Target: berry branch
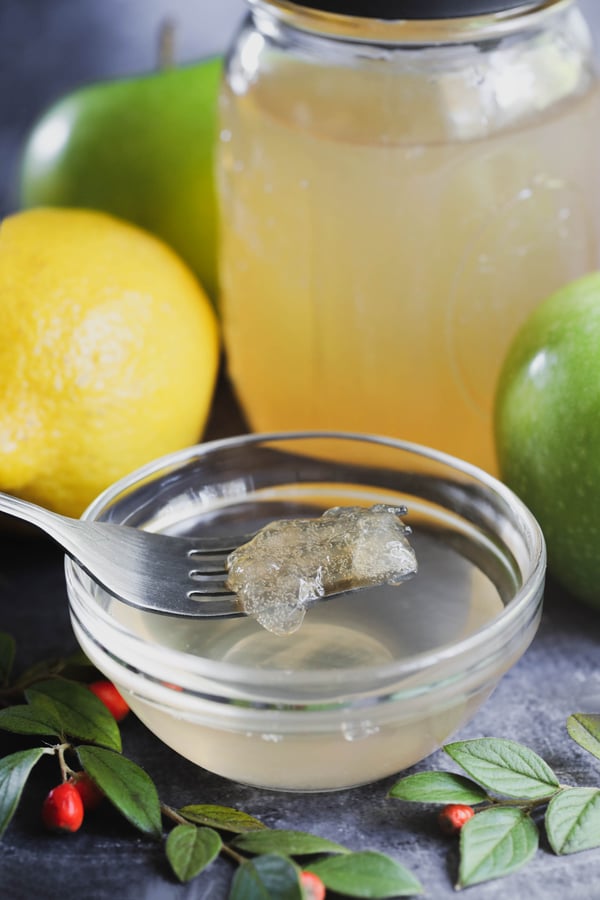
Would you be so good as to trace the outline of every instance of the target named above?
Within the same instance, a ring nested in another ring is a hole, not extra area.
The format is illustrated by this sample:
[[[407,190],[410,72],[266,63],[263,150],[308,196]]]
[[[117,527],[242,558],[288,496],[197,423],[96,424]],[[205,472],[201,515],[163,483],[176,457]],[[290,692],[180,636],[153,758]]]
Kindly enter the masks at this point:
[[[104,680],[89,681],[91,669],[87,663],[87,684],[69,679],[73,660],[40,665],[9,684],[11,662],[1,649],[13,644],[0,634],[0,673],[4,697],[19,701],[0,710],[0,728],[21,734],[57,737],[52,745],[15,753],[0,759],[0,836],[8,826],[32,768],[43,755],[52,754],[58,761],[61,782],[50,790],[42,806],[42,819],[47,828],[65,833],[78,831],[86,815],[106,798],[138,830],[165,843],[166,854],[175,876],[184,883],[202,873],[219,854],[228,857],[237,867],[231,884],[230,900],[248,900],[260,885],[261,896],[281,896],[281,891],[292,900],[323,900],[327,887],[342,895],[379,897],[415,895],[423,891],[419,881],[398,862],[382,853],[356,852],[316,835],[299,831],[268,828],[261,820],[236,809],[216,805],[192,804],[176,809],[159,799],[155,785],[144,770],[121,754],[121,738],[117,721],[123,721],[129,708],[113,684]],[[312,860],[304,869],[296,862],[299,857]],[[165,821],[173,826],[164,836]]]
[[[247,900],[260,885],[261,896],[287,896],[292,900],[323,900],[326,889],[347,897],[413,896],[424,891],[418,880],[394,858],[374,851],[354,851],[316,835],[300,831],[268,828],[265,823],[243,811],[218,805],[190,804],[177,809],[160,800],[155,785],[145,771],[122,754],[118,723],[127,715],[127,704],[110,681],[89,679],[97,674],[82,657],[40,664],[10,683],[14,642],[0,632],[0,684],[3,699],[19,701],[0,709],[0,728],[19,734],[53,737],[55,742],[0,758],[0,837],[9,825],[33,766],[45,755],[56,757],[61,782],[50,790],[42,806],[42,819],[49,829],[72,833],[80,828],[86,816],[102,802],[109,801],[138,831],[163,842],[174,875],[183,883],[200,874],[221,854],[236,864],[228,900]],[[438,806],[438,824],[444,833],[459,836],[458,889],[508,875],[525,864],[539,848],[539,812],[544,810],[542,824],[554,853],[563,855],[600,847],[600,788],[564,785],[544,760],[522,744],[504,739],[484,738],[445,745],[444,752],[461,771],[423,771],[402,777],[389,792],[390,799]],[[567,721],[568,734],[582,747],[600,760],[600,716],[573,715]],[[86,683],[72,679],[75,671],[85,672]]]
[[[62,777],[62,781],[64,782],[68,781],[69,777],[76,774],[75,770],[71,769],[65,761],[65,752],[73,748],[70,743],[60,743],[62,744],[55,745],[53,749],[57,756],[59,761],[59,765]]]
[[[562,855],[600,847],[600,790],[596,787],[578,787],[562,784],[547,763],[531,750],[514,741],[492,737],[448,744],[443,749],[470,777],[447,771],[424,772],[406,776],[396,783],[389,793],[390,797],[404,801],[443,805],[437,819],[444,833],[460,835],[460,859],[457,889],[505,876],[524,865],[536,853],[539,843],[539,830],[531,815],[545,807],[544,824],[550,845],[556,854]],[[567,722],[568,733],[585,749],[600,759],[600,716],[573,715]]]

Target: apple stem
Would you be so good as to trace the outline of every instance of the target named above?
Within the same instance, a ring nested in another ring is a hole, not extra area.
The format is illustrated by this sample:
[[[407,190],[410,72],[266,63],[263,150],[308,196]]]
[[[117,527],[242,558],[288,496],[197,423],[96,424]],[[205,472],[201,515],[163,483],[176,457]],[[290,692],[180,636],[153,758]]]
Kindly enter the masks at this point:
[[[175,65],[174,51],[175,47],[175,23],[173,19],[167,18],[160,23],[158,37],[158,69],[163,70],[171,68]]]

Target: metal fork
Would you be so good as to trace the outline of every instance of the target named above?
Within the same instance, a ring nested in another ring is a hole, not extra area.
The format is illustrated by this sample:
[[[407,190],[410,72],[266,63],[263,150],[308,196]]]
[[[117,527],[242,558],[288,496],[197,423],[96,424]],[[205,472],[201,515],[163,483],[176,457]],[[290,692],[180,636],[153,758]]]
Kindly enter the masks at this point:
[[[0,511],[21,519],[40,528],[56,541],[94,580],[117,599],[142,610],[186,617],[231,617],[245,614],[236,607],[236,596],[225,587],[227,556],[231,551],[251,538],[252,534],[223,537],[178,537],[148,532],[129,526],[79,520],[60,515],[32,503],[0,492]]]

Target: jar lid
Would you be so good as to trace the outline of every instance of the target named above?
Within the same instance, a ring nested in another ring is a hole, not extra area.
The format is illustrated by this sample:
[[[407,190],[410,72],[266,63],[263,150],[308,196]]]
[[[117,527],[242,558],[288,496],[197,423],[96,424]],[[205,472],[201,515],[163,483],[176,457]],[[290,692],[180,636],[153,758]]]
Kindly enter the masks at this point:
[[[417,20],[468,17],[500,12],[518,7],[536,5],[523,0],[471,0],[292,0],[294,4],[326,12],[358,17],[390,20],[411,19]]]

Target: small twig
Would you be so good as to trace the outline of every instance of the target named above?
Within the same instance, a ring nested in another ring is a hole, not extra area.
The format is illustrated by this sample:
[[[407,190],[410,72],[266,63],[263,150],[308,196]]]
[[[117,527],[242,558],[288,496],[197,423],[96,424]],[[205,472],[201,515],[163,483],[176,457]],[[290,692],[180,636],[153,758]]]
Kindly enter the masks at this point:
[[[223,852],[229,856],[240,865],[246,862],[246,858],[233,849],[230,845],[223,843],[222,848]]]
[[[163,815],[178,824],[188,825],[193,824],[174,809],[161,801],[161,811]],[[246,858],[230,846],[223,842],[221,848],[223,853],[224,853],[239,864],[245,863]]]
[[[529,814],[538,808],[548,804],[554,794],[563,789],[562,785],[553,792],[553,793],[538,799],[527,801],[522,799],[502,798],[498,798],[488,797],[488,802],[482,805],[481,810],[498,807],[514,807],[522,810],[524,813]]]
[[[63,782],[66,782],[70,776],[75,774],[75,771],[66,763],[65,756],[65,752],[73,746],[69,743],[64,743],[56,745],[53,749],[58,758]]]
[[[23,699],[24,694],[27,689],[40,681],[65,678],[62,674],[66,664],[64,659],[60,658],[50,662],[43,668],[38,668],[25,672],[15,681],[12,684],[0,687],[0,703],[7,705],[11,705],[11,700],[19,699]]]
[[[175,65],[175,23],[172,19],[168,18],[159,25],[158,42],[158,67],[159,71],[171,68]]]
[[[161,802],[160,806],[161,812],[165,817],[169,818],[173,821],[178,824],[188,825],[191,823],[182,816],[174,809],[165,803]]]

